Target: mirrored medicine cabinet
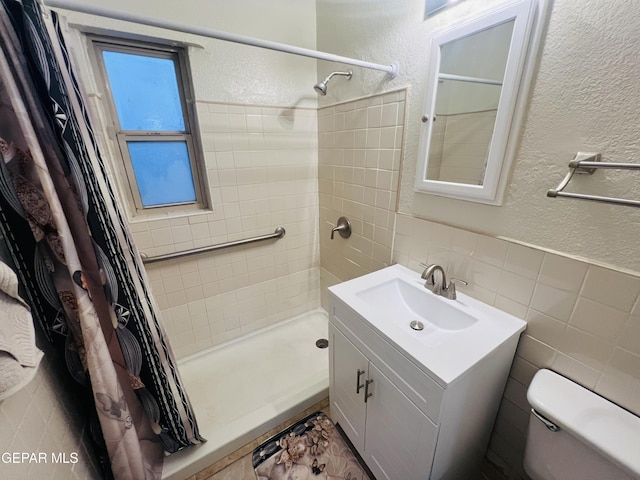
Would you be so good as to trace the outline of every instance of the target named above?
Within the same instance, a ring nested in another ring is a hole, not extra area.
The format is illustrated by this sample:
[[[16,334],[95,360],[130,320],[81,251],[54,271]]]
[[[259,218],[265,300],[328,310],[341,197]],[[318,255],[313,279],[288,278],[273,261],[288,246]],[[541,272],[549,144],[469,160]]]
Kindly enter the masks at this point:
[[[426,98],[421,118],[422,124],[415,185],[416,191],[490,204],[500,205],[513,156],[530,84],[542,30],[541,19],[545,13],[547,0],[517,0],[495,6],[473,17],[432,32]]]

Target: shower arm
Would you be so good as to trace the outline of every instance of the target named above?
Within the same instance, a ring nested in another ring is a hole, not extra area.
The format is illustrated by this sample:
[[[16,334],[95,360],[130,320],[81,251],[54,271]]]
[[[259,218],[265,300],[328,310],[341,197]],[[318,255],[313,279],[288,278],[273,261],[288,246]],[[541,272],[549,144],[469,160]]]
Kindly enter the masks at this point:
[[[389,65],[384,65],[341,56],[296,46],[229,33],[223,31],[163,20],[150,18],[137,14],[121,12],[100,7],[88,5],[76,0],[39,0],[47,8],[58,8],[125,21],[181,32],[262,48],[313,58],[377,70],[386,72],[392,79],[397,76],[399,67],[397,61]]]
[[[352,75],[352,73],[351,71],[347,72],[335,71],[337,72],[333,72],[324,79],[323,83],[327,83],[332,77],[337,75],[340,76],[346,76],[350,79]]]

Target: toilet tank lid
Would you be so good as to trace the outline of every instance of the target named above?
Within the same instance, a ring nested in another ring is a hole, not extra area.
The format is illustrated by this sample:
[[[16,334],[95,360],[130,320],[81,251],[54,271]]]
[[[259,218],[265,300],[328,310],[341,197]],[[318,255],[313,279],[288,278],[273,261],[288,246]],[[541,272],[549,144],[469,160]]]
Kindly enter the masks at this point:
[[[640,475],[640,456],[638,452],[640,444],[640,418],[634,415],[587,389],[549,370],[541,369],[535,375],[527,391],[528,402],[537,412],[599,451],[613,462],[627,469],[635,475]]]

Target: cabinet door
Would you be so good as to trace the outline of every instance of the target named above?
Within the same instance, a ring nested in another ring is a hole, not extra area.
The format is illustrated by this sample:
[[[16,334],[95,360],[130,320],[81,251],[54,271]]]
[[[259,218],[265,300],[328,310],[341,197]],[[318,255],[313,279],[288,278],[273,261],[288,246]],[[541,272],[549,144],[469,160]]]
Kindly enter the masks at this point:
[[[368,387],[368,391],[371,395],[367,400],[366,432],[364,461],[378,480],[427,480],[430,474],[439,428],[431,422],[374,364],[369,364],[369,378],[374,380]]]
[[[367,377],[368,359],[342,334],[330,324],[330,345],[331,351],[330,362],[331,388],[330,392],[331,408],[331,416],[335,422],[339,424],[362,456],[364,448],[365,420],[364,385]],[[363,386],[358,388],[358,384]]]

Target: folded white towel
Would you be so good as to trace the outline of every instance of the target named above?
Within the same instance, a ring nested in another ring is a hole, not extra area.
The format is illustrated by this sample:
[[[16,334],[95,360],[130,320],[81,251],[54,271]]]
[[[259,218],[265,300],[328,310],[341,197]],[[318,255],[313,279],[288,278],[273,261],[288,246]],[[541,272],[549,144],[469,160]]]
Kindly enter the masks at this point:
[[[35,343],[35,335],[32,317],[28,306],[20,297],[18,293],[18,282],[15,273],[7,265],[0,261],[0,401],[24,387],[34,376],[43,355],[42,351],[38,349]]]

